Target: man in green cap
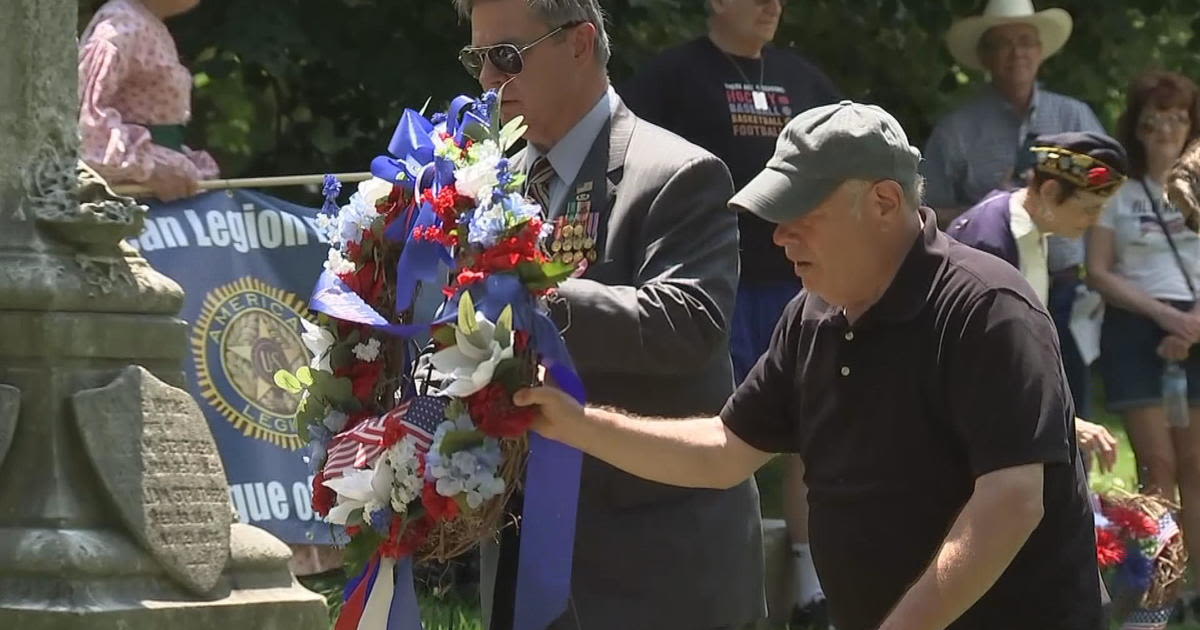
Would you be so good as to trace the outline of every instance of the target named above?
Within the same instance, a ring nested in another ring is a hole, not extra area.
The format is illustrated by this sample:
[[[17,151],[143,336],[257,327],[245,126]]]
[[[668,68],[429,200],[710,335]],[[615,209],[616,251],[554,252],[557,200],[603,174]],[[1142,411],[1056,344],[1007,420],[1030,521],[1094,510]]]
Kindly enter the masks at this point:
[[[896,120],[881,108],[845,102],[807,111],[788,123],[766,168],[729,203],[775,223],[774,243],[783,247],[806,288],[786,309],[769,348],[717,417],[666,421],[580,406],[553,387],[518,391],[516,404],[540,406],[536,430],[650,480],[692,487],[726,488],[745,479],[778,452],[798,453],[806,464],[813,557],[838,630],[969,630],[991,628],[1053,628],[1057,630],[1095,630],[1100,624],[1100,597],[1092,521],[1081,460],[1071,438],[1074,415],[1052,321],[1028,283],[1006,262],[954,241],[938,230],[934,213],[920,205],[919,153]]]

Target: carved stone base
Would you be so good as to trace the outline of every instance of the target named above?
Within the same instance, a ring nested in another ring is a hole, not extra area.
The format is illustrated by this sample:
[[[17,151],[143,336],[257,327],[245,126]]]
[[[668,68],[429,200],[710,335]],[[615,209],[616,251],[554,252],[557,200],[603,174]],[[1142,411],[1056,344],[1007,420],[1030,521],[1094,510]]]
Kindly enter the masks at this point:
[[[184,591],[146,553],[124,536],[97,530],[58,530],[0,529],[0,627],[27,630],[158,630],[164,628],[196,628],[278,630],[316,629],[329,627],[324,598],[301,587],[287,568],[291,553],[286,545],[258,528],[236,523],[231,528],[230,558],[218,583],[203,599]]]

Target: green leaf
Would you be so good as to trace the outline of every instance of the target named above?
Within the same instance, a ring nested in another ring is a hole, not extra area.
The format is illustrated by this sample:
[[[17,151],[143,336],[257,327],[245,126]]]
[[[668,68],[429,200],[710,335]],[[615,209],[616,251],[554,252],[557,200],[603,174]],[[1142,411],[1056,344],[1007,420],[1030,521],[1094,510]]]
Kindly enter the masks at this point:
[[[336,369],[347,367],[354,360],[352,346],[342,344],[338,344],[330,347],[328,351],[330,359],[331,368]]]
[[[527,125],[523,125],[523,116],[519,115],[508,122],[500,131],[500,147],[502,152],[506,151],[522,138],[527,129]]]
[[[296,378],[303,386],[308,387],[312,386],[314,383],[313,369],[309,366],[302,366],[296,371],[295,376]]]
[[[478,329],[476,319],[475,308],[469,291],[464,291],[459,303],[458,320],[458,328],[465,335],[473,335]]]
[[[483,444],[485,438],[484,434],[477,430],[456,430],[447,432],[443,439],[439,450],[442,455],[448,456],[457,452],[477,447]]]
[[[513,332],[513,311],[511,305],[506,305],[502,311],[496,323],[494,338],[497,341],[503,343],[509,342]]]
[[[554,261],[549,261],[541,265],[542,271],[545,277],[553,281],[560,282],[570,277],[576,267],[572,264],[565,263]]]
[[[331,375],[324,379],[319,379],[318,386],[323,397],[334,406],[341,409],[357,409],[360,405],[359,401],[354,397],[352,380],[344,377],[336,378]]]
[[[434,341],[444,347],[456,346],[456,336],[454,328],[450,326],[438,326],[433,332],[432,337]]]
[[[551,261],[541,264],[526,262],[518,265],[517,271],[523,283],[531,290],[542,290],[558,286],[561,282],[570,277],[576,267],[572,264]]]
[[[328,404],[314,395],[310,395],[301,402],[299,406],[295,417],[297,425],[297,432],[299,436],[304,442],[309,442],[310,438],[308,427],[312,424],[319,423],[323,421],[329,410]]]
[[[344,550],[344,561],[347,566],[348,575],[357,575],[361,574],[379,546],[385,540],[370,527],[363,527],[358,535],[354,536]]]
[[[524,371],[522,368],[522,360],[515,356],[514,358],[506,359],[497,364],[493,376],[493,382],[498,382],[503,385],[508,392],[515,392],[527,385],[524,378]]]
[[[447,405],[444,411],[444,418],[451,420],[455,420],[463,415],[467,414],[467,406],[463,399],[453,398]]]
[[[280,388],[292,394],[299,394],[304,390],[301,382],[297,377],[287,370],[281,369],[274,374],[274,383]]]

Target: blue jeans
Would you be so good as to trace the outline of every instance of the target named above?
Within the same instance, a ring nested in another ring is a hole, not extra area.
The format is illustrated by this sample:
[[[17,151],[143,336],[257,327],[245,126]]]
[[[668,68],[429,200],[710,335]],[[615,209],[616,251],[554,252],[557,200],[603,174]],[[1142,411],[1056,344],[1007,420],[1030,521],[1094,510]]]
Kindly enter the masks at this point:
[[[800,292],[801,284],[797,282],[741,283],[738,288],[730,338],[730,350],[736,384],[740,384],[768,347],[776,325],[785,307]]]

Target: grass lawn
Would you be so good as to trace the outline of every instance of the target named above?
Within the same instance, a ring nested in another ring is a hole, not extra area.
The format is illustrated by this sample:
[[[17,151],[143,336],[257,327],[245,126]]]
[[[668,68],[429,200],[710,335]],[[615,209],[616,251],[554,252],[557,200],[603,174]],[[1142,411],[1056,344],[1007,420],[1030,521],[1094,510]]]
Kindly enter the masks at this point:
[[[477,603],[471,595],[450,593],[422,593],[422,617],[426,630],[484,630]],[[1120,441],[1120,449],[1117,465],[1111,473],[1102,475],[1093,470],[1090,483],[1097,489],[1122,488],[1132,490],[1136,488],[1136,470],[1133,454],[1119,418],[1106,412],[1098,399],[1093,406],[1096,413],[1092,420],[1105,425]],[[781,504],[782,458],[776,458],[758,473],[757,478],[762,496],[762,510],[765,518],[782,518]],[[344,582],[340,577],[332,578],[302,579],[307,587],[326,596],[331,611],[331,625],[341,607],[341,596]],[[1185,624],[1169,626],[1170,630],[1200,630],[1200,623],[1190,622]]]

